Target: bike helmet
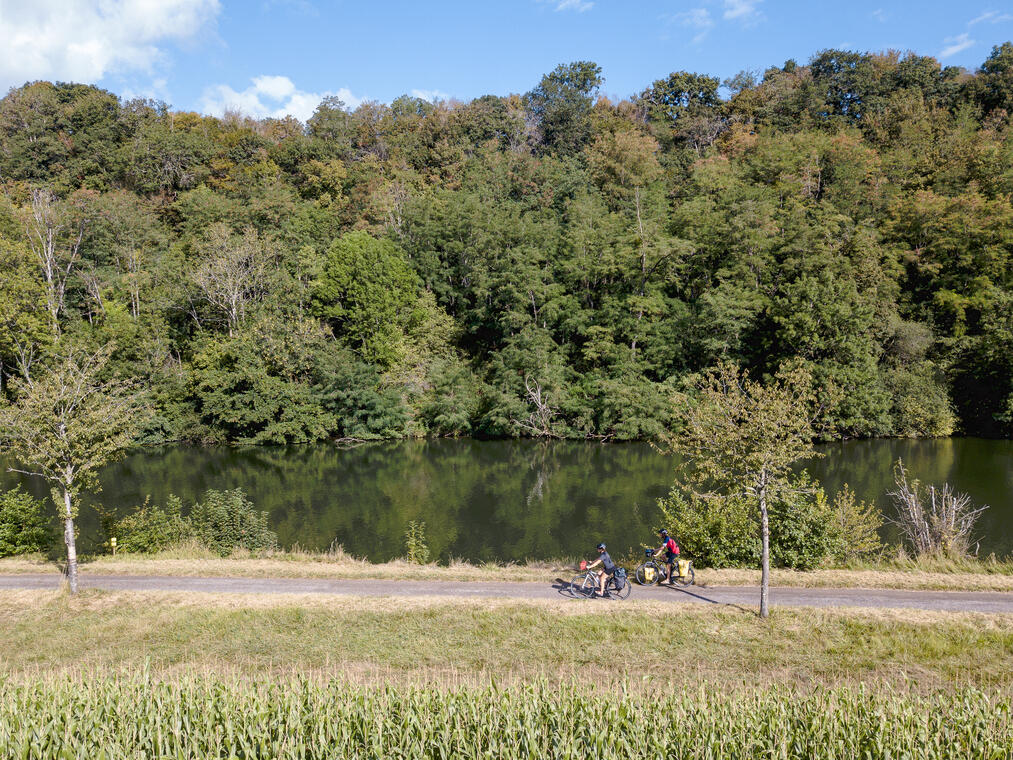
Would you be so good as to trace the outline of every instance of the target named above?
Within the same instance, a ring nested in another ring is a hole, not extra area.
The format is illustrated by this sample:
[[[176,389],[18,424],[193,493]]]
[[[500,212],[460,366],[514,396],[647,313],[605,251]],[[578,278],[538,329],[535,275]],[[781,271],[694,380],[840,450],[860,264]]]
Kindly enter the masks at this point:
[[[667,537],[668,533],[667,529],[663,528],[657,532],[661,535]]]
[[[606,547],[605,543],[599,543],[596,548],[599,550],[604,550],[607,548]]]

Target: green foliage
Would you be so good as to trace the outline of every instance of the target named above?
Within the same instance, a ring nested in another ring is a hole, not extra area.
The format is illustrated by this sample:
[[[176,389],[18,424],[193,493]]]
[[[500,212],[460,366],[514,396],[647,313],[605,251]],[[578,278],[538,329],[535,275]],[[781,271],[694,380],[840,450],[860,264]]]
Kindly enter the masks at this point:
[[[149,505],[148,500],[136,510],[126,515],[114,523],[110,529],[110,537],[117,538],[117,551],[131,553],[153,553],[180,543],[194,537],[190,520],[182,516],[182,501],[171,494],[164,509]]]
[[[409,420],[408,411],[400,394],[397,389],[385,386],[377,370],[349,353],[341,353],[330,358],[328,364],[321,369],[320,399],[324,409],[333,415],[337,422],[339,437],[367,440],[402,436],[406,433]]]
[[[526,97],[530,110],[538,122],[544,144],[550,149],[565,155],[581,149],[591,137],[590,112],[597,92],[602,83],[601,67],[591,61],[579,61],[568,64],[562,64],[541,79],[540,83]]]
[[[692,557],[698,567],[754,567],[760,560],[760,546],[756,505],[746,498],[711,495],[707,496],[675,487],[668,497],[659,501],[664,524],[676,538],[683,552]]]
[[[412,519],[409,523],[404,536],[406,556],[407,561],[414,564],[426,564],[429,560],[430,554],[430,550],[426,540],[425,531],[426,526],[425,522],[418,522]]]
[[[876,506],[857,500],[847,484],[830,502],[824,491],[803,474],[792,479],[791,487],[770,503],[770,556],[772,565],[799,570],[811,570],[825,564],[841,565],[874,557],[883,550],[878,533],[883,521]],[[754,567],[760,558],[760,541],[756,499],[736,495],[724,496],[712,494],[703,495],[677,486],[659,505],[664,523],[677,538],[683,551],[700,567]]]
[[[241,488],[220,491],[209,488],[184,516],[181,499],[170,494],[165,508],[149,506],[147,502],[136,510],[117,521],[112,530],[120,551],[136,553],[152,553],[184,543],[191,542],[225,557],[235,550],[261,551],[277,548],[277,534],[268,528],[267,512],[257,510]]]
[[[45,513],[44,504],[19,488],[15,488],[4,492],[0,492],[0,557],[47,551],[53,540],[50,522]]]
[[[332,324],[339,335],[366,360],[388,366],[399,358],[397,347],[401,332],[408,323],[418,290],[418,280],[400,249],[389,240],[377,240],[363,232],[350,232],[334,242],[328,250],[321,275],[316,286],[314,297],[320,314]]]
[[[858,500],[848,484],[844,484],[841,490],[836,494],[831,512],[829,561],[839,564],[874,559],[880,555],[885,547],[879,536],[879,531],[883,524],[883,518],[877,505]]]
[[[283,443],[302,443],[326,438],[335,429],[335,420],[319,387],[326,375],[323,365],[328,359],[328,347],[318,329],[306,321],[285,325],[269,319],[232,336],[206,335],[192,361],[188,387],[194,408],[204,427],[201,436],[204,440],[250,444]]]
[[[617,103],[601,97],[602,70],[588,60],[563,64],[543,76],[526,95],[431,103],[409,96],[349,109],[334,96],[325,97],[305,126],[292,119],[211,118],[77,84],[30,82],[0,98],[0,379],[49,367],[64,333],[86,347],[114,345],[107,372],[151,390],[153,410],[141,433],[144,442],[293,443],[327,438],[466,434],[620,439],[654,437],[671,423],[666,391],[726,360],[767,381],[785,364],[801,363],[827,392],[815,421],[816,437],[1010,435],[1013,403],[1009,317],[1013,278],[1013,129],[1013,43],[1005,42],[971,73],[913,53],[829,50],[724,83],[705,73],[675,71]]]
[[[235,549],[258,550],[273,549],[277,547],[277,535],[267,527],[267,512],[257,510],[241,488],[223,491],[208,490],[199,502],[194,504],[188,516],[193,536],[204,546],[225,556]]]

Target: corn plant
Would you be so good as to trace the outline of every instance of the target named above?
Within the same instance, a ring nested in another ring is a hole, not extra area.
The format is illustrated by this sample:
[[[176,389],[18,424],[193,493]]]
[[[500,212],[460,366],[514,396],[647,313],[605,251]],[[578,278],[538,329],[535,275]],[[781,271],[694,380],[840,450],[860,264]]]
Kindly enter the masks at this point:
[[[921,696],[863,687],[845,687],[804,692],[789,688],[731,692],[702,687],[654,701],[640,687],[620,686],[610,695],[540,683],[502,688],[496,686],[449,689],[422,686],[373,688],[304,679],[269,681],[230,681],[215,677],[182,676],[169,682],[140,675],[78,679],[70,676],[0,680],[0,757],[39,760],[54,758],[174,758],[279,758],[286,760],[325,758],[396,758],[427,759],[508,757],[606,760],[644,756],[684,760],[719,758],[923,758],[1008,758],[1013,751],[1013,730],[1008,693],[968,690]]]

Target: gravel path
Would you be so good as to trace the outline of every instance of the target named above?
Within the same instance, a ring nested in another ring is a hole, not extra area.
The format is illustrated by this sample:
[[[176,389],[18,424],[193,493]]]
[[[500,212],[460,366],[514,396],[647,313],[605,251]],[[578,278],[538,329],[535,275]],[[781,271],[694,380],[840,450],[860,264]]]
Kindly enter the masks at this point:
[[[345,580],[272,578],[128,576],[81,574],[80,587],[124,591],[173,591],[218,593],[331,594],[350,596],[426,596],[549,599],[572,602],[567,579],[558,578],[544,583],[434,581]],[[995,613],[1013,613],[1013,593],[793,588],[771,588],[771,605],[829,607],[904,608]],[[634,585],[631,598],[669,601],[679,603],[739,605],[754,608],[759,604],[758,587],[647,588]],[[59,587],[62,577],[54,574],[0,575],[0,589],[49,589]]]

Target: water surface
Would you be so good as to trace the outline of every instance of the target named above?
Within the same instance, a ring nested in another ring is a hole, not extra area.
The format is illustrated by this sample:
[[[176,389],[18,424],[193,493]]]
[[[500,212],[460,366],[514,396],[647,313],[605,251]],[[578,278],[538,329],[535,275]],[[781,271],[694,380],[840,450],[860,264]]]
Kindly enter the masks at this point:
[[[425,521],[432,555],[444,561],[452,557],[502,561],[589,555],[601,539],[618,555],[651,539],[660,518],[655,502],[668,491],[675,474],[675,462],[643,443],[605,444],[580,442],[484,441],[465,439],[377,443],[344,450],[327,444],[278,448],[205,448],[178,446],[142,450],[105,469],[99,498],[106,507],[122,513],[150,498],[153,504],[164,504],[170,493],[190,502],[208,488],[244,488],[258,507],[267,511],[283,545],[325,549],[335,540],[353,554],[379,561],[403,554],[403,535],[409,520]],[[937,440],[884,440],[844,442],[821,447],[825,456],[807,467],[832,493],[847,481],[860,497],[890,508],[886,492],[892,485],[892,464],[901,457],[914,477],[939,483],[947,480],[978,502],[992,505],[980,523],[981,552],[1013,553],[1013,441],[953,438]],[[86,552],[100,536],[95,511],[86,506],[81,513],[82,542]],[[41,498],[48,490],[39,483],[27,484]],[[14,475],[4,474],[5,486],[17,481]]]

